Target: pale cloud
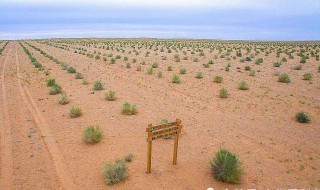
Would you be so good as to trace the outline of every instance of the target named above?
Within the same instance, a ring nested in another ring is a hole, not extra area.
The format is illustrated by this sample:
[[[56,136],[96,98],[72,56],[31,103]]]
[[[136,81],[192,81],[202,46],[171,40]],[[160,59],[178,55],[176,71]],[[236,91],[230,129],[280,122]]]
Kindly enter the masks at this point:
[[[320,8],[320,0],[259,0],[194,0],[93,0],[95,1],[89,0],[1,0],[0,4],[10,4],[45,5],[49,4],[56,5],[88,5],[95,6],[93,5],[106,6],[126,6],[149,7],[182,7],[207,8],[230,9],[266,9],[287,12],[290,11],[296,11],[300,12],[315,11]]]

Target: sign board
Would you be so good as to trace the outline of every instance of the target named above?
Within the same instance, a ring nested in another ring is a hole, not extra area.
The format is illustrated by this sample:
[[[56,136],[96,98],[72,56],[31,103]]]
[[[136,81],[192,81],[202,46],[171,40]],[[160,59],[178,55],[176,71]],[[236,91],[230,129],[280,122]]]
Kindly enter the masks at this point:
[[[147,173],[151,173],[151,159],[152,145],[152,141],[157,140],[155,139],[163,138],[171,136],[174,136],[174,143],[173,160],[173,164],[176,165],[177,161],[177,157],[178,141],[179,135],[181,132],[182,127],[181,122],[181,120],[177,119],[176,120],[176,121],[158,125],[153,127],[150,123],[146,129],[146,132],[148,132],[147,142],[148,142],[147,164]]]

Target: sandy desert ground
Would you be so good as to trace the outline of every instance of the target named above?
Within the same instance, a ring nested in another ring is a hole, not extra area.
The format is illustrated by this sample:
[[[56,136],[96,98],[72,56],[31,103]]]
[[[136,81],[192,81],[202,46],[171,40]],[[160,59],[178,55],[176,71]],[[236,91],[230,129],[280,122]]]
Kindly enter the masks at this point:
[[[319,42],[263,42],[184,40],[133,39],[57,39],[45,40],[9,41],[0,56],[1,91],[0,95],[1,155],[1,189],[167,189],[224,189],[255,188],[259,189],[294,188],[320,188],[320,79]],[[173,140],[160,139],[153,142],[152,163],[152,174],[146,174],[147,154],[146,128],[150,122],[155,125],[165,118],[172,121],[178,118],[182,120],[183,129],[179,140],[178,165],[172,165]],[[237,154],[242,163],[244,171],[241,184],[229,184],[217,181],[211,176],[209,161],[221,146]],[[112,186],[106,185],[101,174],[102,164],[130,154],[134,155],[132,162],[128,163],[129,173],[128,179]],[[81,138],[82,133],[87,126],[96,124],[102,127],[104,136],[101,142],[93,145],[84,143]],[[46,80],[53,77],[70,99],[70,104],[58,105],[57,100],[60,95],[49,95]],[[70,74],[54,61],[45,56],[41,51],[70,66],[74,67],[90,84],[84,85],[81,79],[76,79],[74,74]],[[136,105],[139,114],[129,116],[121,114],[121,105],[127,101]],[[298,123],[294,116],[301,111],[308,113],[311,118],[311,123]],[[71,118],[68,113],[72,105],[80,106],[84,114],[78,118]],[[35,69],[20,43],[42,64],[42,69]],[[291,79],[291,83],[280,83],[275,75],[276,71],[288,74]],[[116,91],[116,101],[105,101],[104,92],[111,89]],[[92,85],[96,81],[104,82],[104,91],[94,91]],[[238,90],[238,83],[244,79],[249,86],[249,90]],[[219,98],[219,88],[226,88],[229,94],[228,98]],[[175,74],[181,77],[181,84],[172,83],[171,78]],[[159,65],[150,76],[147,72],[155,61]],[[213,78],[220,74],[223,78],[222,83],[214,83]],[[303,80],[304,73],[312,73],[312,80]],[[250,76],[250,71],[245,70],[246,65],[255,71],[255,76]],[[111,59],[118,55],[122,57],[111,65]],[[302,57],[297,55],[309,56],[305,63],[300,63]],[[252,61],[239,62],[246,57],[252,57]],[[263,58],[263,62],[259,65],[254,62],[259,58]],[[186,74],[179,74],[180,68],[186,68]],[[203,78],[196,78],[197,72],[203,72]],[[242,56],[236,56],[236,49],[241,49]],[[281,67],[274,67],[274,62],[282,62]],[[296,65],[302,65],[302,70],[293,70]],[[164,74],[162,78],[157,77],[159,70]],[[173,66],[173,71],[166,71],[169,65]],[[1,40],[0,49],[6,42]],[[214,64],[205,65],[212,59]],[[229,71],[224,70],[230,62]],[[137,71],[137,66],[141,66],[141,71]],[[195,63],[194,58],[200,59]]]

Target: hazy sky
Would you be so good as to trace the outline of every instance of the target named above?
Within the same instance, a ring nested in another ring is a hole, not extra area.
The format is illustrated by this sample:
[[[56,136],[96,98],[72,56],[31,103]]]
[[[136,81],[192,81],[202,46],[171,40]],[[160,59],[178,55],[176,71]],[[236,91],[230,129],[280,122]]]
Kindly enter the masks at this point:
[[[146,37],[169,38],[195,38],[261,40],[320,40],[320,0],[222,0],[135,0],[98,0],[94,1],[74,0],[0,0],[0,39],[48,38],[67,37]]]

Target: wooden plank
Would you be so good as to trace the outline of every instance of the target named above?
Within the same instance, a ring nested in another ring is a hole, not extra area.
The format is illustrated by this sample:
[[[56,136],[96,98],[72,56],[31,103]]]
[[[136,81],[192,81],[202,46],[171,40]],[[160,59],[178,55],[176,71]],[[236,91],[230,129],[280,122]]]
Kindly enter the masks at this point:
[[[147,173],[151,173],[151,157],[152,145],[152,141],[149,141],[148,143],[148,147],[147,162]]]
[[[154,131],[159,130],[165,128],[174,127],[172,126],[177,126],[178,122],[176,121],[174,122],[172,122],[158,125],[154,126],[153,127],[150,123],[146,129],[146,132]]]
[[[173,165],[176,165],[177,163],[177,157],[178,143],[179,133],[175,135],[174,143],[173,158]]]
[[[152,141],[157,139],[166,137],[170,136],[175,135],[181,132],[181,129],[179,128],[176,130],[174,130],[159,134],[153,136],[151,133],[150,136],[148,135],[147,141]]]

